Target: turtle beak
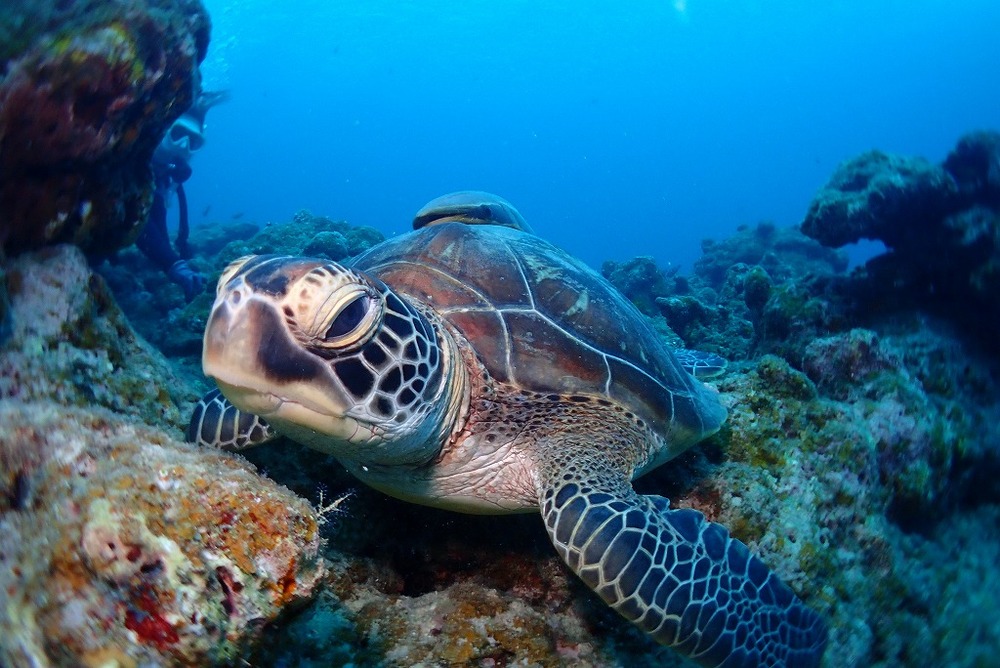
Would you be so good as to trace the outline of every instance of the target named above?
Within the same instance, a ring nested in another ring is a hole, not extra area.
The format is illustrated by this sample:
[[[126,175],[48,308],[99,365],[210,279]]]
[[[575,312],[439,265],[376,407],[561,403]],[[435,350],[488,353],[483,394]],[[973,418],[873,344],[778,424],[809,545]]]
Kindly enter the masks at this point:
[[[224,291],[218,297],[210,315],[206,328],[203,343],[202,365],[205,375],[214,379],[225,396],[240,409],[261,416],[265,416],[280,406],[281,400],[270,393],[257,390],[263,383],[253,361],[257,356],[259,338],[244,306],[240,304],[241,298],[232,296],[239,292]]]
[[[322,359],[305,351],[293,338],[270,300],[255,294],[239,274],[220,286],[206,327],[203,343],[202,365],[205,375],[214,379],[225,397],[239,409],[265,418],[276,427],[301,425],[316,432],[342,439],[359,431],[352,421],[345,421],[347,409],[328,367]]]

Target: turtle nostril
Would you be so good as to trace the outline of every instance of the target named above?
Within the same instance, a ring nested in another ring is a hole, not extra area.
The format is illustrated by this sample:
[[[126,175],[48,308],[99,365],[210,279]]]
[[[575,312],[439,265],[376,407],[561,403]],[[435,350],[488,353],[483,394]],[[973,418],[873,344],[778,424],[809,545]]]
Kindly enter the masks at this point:
[[[242,295],[240,290],[234,290],[230,293],[229,300],[233,306],[238,305],[241,301]]]

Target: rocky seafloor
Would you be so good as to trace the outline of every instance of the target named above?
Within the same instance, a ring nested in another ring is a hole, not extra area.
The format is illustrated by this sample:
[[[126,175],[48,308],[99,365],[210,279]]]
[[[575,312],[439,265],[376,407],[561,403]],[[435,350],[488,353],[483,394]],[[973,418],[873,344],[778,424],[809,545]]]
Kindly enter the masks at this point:
[[[192,402],[210,386],[198,373],[200,337],[212,298],[207,292],[186,305],[179,289],[148,268],[133,248],[94,269],[72,246],[58,246],[3,261],[0,372],[0,665],[551,666],[681,666],[689,663],[649,640],[609,609],[560,562],[537,516],[471,517],[404,504],[358,485],[335,460],[283,441],[237,456],[199,450],[179,442]],[[831,626],[824,666],[987,666],[1000,653],[1000,438],[1000,388],[994,286],[1000,224],[993,173],[1000,160],[989,132],[965,138],[941,166],[873,153],[845,163],[813,204],[802,232],[762,223],[743,227],[731,238],[707,242],[691,276],[661,270],[650,257],[604,265],[603,274],[633,300],[670,342],[721,353],[732,361],[726,374],[713,381],[730,412],[722,432],[635,483],[640,492],[667,495],[675,506],[697,508],[752,547]],[[280,252],[345,259],[382,239],[377,231],[301,212],[287,222],[263,227],[230,222],[192,230],[193,264],[214,280],[227,262],[247,253]],[[838,246],[859,237],[883,239],[890,253],[851,270]],[[927,260],[948,250],[963,260],[948,268]],[[910,237],[934,235],[934,251]],[[544,236],[545,221],[530,221]]]

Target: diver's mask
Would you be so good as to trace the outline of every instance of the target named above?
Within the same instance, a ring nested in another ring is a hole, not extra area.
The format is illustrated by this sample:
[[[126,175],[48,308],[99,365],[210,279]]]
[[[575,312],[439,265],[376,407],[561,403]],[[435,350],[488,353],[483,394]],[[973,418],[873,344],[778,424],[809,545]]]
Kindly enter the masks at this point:
[[[194,104],[173,123],[157,148],[154,159],[163,164],[188,164],[194,154],[205,145],[205,118],[208,110],[213,106],[228,99],[228,93],[224,91],[214,92],[203,91],[198,96]]]
[[[205,145],[204,127],[202,121],[186,113],[173,123],[157,148],[155,159],[164,164],[187,164],[195,152],[201,149]]]

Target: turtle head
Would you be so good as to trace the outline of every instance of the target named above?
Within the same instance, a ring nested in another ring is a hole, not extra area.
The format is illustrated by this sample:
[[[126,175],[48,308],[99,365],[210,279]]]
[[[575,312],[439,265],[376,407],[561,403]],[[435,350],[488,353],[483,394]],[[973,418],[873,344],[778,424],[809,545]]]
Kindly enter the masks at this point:
[[[259,415],[285,436],[343,459],[363,464],[390,465],[422,462],[434,456],[450,429],[459,399],[453,389],[453,351],[444,332],[417,308],[378,280],[327,260],[265,255],[242,258],[232,263],[221,276],[204,337],[203,365],[206,375],[214,378],[223,394],[240,410]]]

